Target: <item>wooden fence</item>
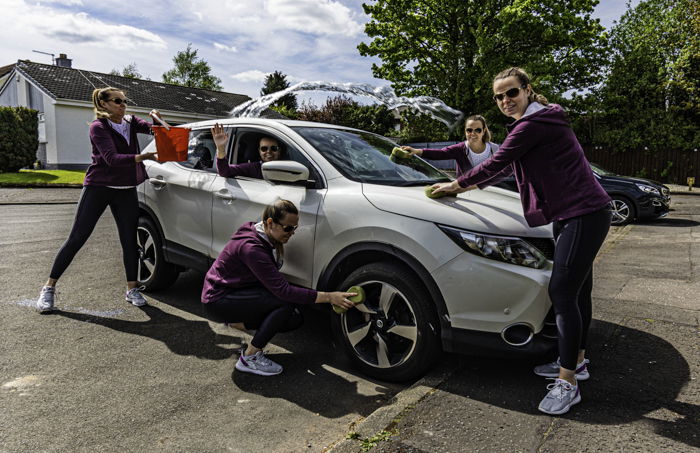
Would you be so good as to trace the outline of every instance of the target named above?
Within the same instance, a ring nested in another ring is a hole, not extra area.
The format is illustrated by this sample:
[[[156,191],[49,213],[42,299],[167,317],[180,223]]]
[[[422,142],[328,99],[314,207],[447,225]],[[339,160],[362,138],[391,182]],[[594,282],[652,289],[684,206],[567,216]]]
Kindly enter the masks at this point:
[[[696,181],[700,181],[700,150],[666,150],[652,153],[645,150],[621,152],[612,152],[601,147],[584,147],[585,154],[589,161],[607,170],[623,175],[641,177],[667,183],[686,185],[687,177],[695,177]]]

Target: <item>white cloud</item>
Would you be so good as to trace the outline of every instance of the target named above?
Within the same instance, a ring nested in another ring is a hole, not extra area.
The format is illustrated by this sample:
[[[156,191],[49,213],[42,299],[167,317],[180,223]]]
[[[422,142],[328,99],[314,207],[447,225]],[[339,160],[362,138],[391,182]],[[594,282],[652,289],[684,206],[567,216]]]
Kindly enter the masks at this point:
[[[212,43],[217,50],[218,50],[235,53],[239,51],[238,50],[235,46],[230,46],[216,42]]]
[[[328,0],[266,0],[265,8],[281,27],[315,35],[332,35],[355,36],[363,32],[363,26],[354,19],[355,14],[348,8],[339,2]]]
[[[255,82],[263,82],[265,78],[269,73],[266,73],[259,70],[249,70],[243,72],[231,75],[230,77],[238,81],[246,83]]]
[[[58,4],[69,6],[83,6],[83,4],[82,0],[40,0],[39,4],[43,3]]]

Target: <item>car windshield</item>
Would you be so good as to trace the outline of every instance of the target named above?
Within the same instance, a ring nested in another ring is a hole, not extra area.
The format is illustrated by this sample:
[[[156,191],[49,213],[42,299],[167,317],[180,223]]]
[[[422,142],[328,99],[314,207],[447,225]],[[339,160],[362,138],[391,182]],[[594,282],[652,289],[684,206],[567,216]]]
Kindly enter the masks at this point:
[[[591,169],[599,175],[602,176],[618,176],[618,175],[610,171],[603,169],[595,164],[590,163],[590,165]]]
[[[339,172],[349,179],[360,182],[383,185],[402,186],[424,185],[439,182],[450,182],[450,177],[416,156],[406,159],[397,159],[391,158],[391,151],[397,144],[381,136],[367,132],[342,129],[307,127],[296,127],[293,129],[317,149]]]

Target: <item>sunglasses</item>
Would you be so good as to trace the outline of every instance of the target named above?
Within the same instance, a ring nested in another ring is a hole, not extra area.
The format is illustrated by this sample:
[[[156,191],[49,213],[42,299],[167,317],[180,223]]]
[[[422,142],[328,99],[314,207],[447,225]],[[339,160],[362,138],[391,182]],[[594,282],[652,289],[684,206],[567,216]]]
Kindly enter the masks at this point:
[[[493,97],[494,101],[498,102],[503,100],[506,95],[509,98],[514,98],[518,96],[521,89],[525,89],[526,87],[527,86],[523,85],[519,87],[512,88],[503,93],[494,94]]]
[[[474,132],[478,134],[482,133],[482,128],[466,128],[466,132],[469,133],[470,133]]]
[[[273,146],[261,146],[260,145],[259,150],[263,152],[267,152],[268,150],[272,152],[278,152],[280,149],[280,147],[276,145],[271,145]]]
[[[128,105],[128,103],[126,99],[119,98],[115,98],[108,100],[118,105],[121,105],[122,103],[126,105]]]
[[[283,231],[286,233],[292,232],[296,230],[298,227],[298,225],[284,225],[278,222],[273,222],[281,226]]]

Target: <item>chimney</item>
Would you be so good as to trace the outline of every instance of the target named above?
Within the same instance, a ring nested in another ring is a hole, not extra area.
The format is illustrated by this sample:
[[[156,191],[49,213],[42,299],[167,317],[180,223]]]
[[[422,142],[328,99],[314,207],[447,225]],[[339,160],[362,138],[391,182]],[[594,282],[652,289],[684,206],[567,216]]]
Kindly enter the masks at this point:
[[[67,58],[67,54],[61,53],[58,58],[55,59],[55,62],[56,66],[70,68],[72,67],[72,59]]]

